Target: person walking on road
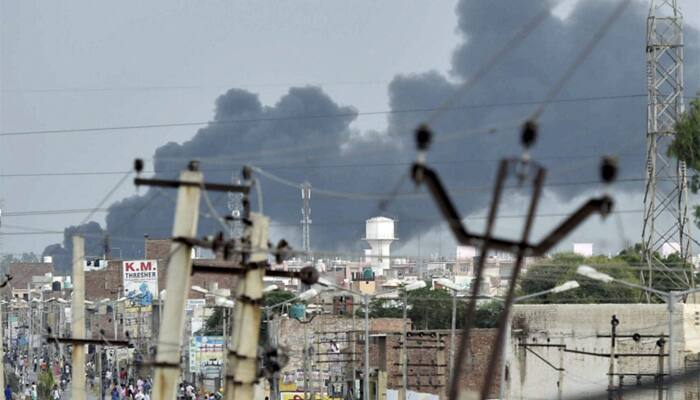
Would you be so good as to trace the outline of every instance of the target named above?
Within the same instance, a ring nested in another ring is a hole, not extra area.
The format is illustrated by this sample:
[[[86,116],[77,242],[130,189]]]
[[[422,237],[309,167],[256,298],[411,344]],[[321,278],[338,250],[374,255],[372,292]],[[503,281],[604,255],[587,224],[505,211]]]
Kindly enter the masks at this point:
[[[51,393],[51,399],[54,400],[60,400],[61,396],[61,393],[58,387],[58,385],[54,385],[54,386]]]
[[[12,391],[10,385],[8,384],[4,390],[5,400],[12,400]]]

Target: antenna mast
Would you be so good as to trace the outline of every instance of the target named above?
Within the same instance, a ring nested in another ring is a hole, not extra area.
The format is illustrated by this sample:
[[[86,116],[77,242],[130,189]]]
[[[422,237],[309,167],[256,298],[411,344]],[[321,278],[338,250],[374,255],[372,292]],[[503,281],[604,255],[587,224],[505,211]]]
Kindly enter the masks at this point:
[[[302,249],[308,256],[311,250],[310,241],[310,230],[312,221],[311,216],[310,200],[311,196],[311,185],[309,182],[305,182],[301,185],[302,207],[301,211],[302,215],[302,221],[301,219],[302,228]]]

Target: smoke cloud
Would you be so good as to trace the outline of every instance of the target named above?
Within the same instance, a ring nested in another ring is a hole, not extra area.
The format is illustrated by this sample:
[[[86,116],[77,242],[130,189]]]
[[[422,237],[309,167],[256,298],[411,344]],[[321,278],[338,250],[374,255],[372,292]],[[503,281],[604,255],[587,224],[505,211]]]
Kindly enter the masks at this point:
[[[518,32],[529,19],[554,3],[546,0],[520,1],[495,0],[487,2],[462,0],[456,7],[463,43],[454,50],[450,76],[429,71],[421,74],[397,76],[388,86],[391,110],[386,132],[357,132],[350,128],[358,113],[352,106],[339,105],[318,87],[293,87],[273,105],[263,105],[255,93],[233,88],[216,99],[214,119],[185,143],[166,143],[155,152],[156,177],[174,178],[190,159],[200,159],[208,181],[230,182],[244,164],[251,163],[295,182],[309,181],[314,187],[350,192],[387,193],[408,173],[410,161],[414,158],[413,130],[430,113],[415,111],[437,107],[474,73],[478,65]],[[614,0],[581,1],[565,20],[551,14],[522,44],[494,68],[432,126],[437,141],[428,155],[449,187],[455,189],[455,200],[465,215],[485,208],[498,159],[520,153],[518,128],[499,129],[492,133],[468,133],[474,129],[524,119],[546,94],[617,4]],[[622,178],[643,178],[646,107],[645,29],[647,2],[633,2],[575,74],[557,99],[563,100],[549,105],[540,122],[540,137],[531,154],[549,168],[548,181],[552,183],[597,181],[600,155],[618,154]],[[399,219],[399,234],[407,240],[435,225],[436,209],[427,195],[398,196],[385,211],[373,200],[332,198],[312,193],[312,247],[317,250],[359,251],[364,230],[363,220],[381,213]],[[126,198],[111,205],[105,224],[113,248],[118,248],[122,257],[142,257],[144,233],[156,238],[169,236],[174,212],[174,194],[161,190],[148,190],[145,194]],[[299,226],[301,201],[299,191],[262,178],[265,213],[273,218],[276,232],[291,232]],[[686,96],[700,89],[700,33],[686,26]],[[569,184],[548,187],[549,197],[566,202],[592,190],[591,184]],[[209,234],[221,229],[204,203],[198,232]],[[228,213],[226,194],[210,194],[219,215]],[[633,194],[642,190],[644,182],[619,183],[618,188]],[[413,192],[408,179],[404,178],[400,193]],[[66,250],[55,245],[45,252]]]

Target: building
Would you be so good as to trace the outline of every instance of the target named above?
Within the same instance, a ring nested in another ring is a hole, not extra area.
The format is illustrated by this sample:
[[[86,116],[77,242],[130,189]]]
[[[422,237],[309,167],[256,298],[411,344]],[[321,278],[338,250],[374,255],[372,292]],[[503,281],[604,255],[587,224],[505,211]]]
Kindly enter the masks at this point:
[[[100,329],[112,335],[115,330],[118,335],[123,335],[129,326],[136,326],[137,322],[134,318],[141,319],[148,328],[139,333],[143,336],[149,337],[157,335],[159,320],[159,309],[160,303],[156,300],[151,308],[143,308],[133,315],[125,312],[123,305],[117,305],[116,310],[112,311],[111,307],[99,307],[95,309],[91,318],[92,324],[88,324],[88,331],[94,337],[99,337]],[[107,260],[107,265],[99,269],[92,268],[85,272],[85,282],[86,300],[97,302],[104,299],[115,300],[125,296],[123,278],[124,263],[132,260],[113,260]],[[144,259],[152,261],[158,270],[157,279],[157,292],[153,298],[157,298],[158,294],[166,288],[167,277],[168,273],[167,264],[171,243],[170,239],[158,239],[146,238],[144,242]],[[204,273],[194,273],[190,279],[191,286],[198,286],[209,289],[215,286],[219,289],[229,289],[235,293],[238,277],[232,274]],[[211,259],[207,258],[195,258],[192,265],[224,266],[227,262],[220,258]],[[190,289],[187,299],[203,299],[205,295]]]
[[[594,247],[593,243],[574,243],[573,246],[573,253],[585,257],[589,257],[593,256]]]
[[[8,285],[10,289],[10,296],[14,298],[28,300],[30,291],[38,293],[39,289],[43,284],[39,282],[35,283],[35,278],[40,277],[52,276],[53,272],[53,263],[49,260],[45,260],[46,262],[16,262],[10,263],[9,270],[9,274],[12,278]]]
[[[363,320],[329,315],[318,315],[306,325],[282,315],[272,322],[272,331],[281,346],[291,358],[280,374],[279,389],[290,394],[304,392],[304,369],[310,378],[309,386],[317,393],[325,393],[330,396],[343,397],[351,387],[362,388],[365,338]],[[417,330],[410,329],[407,333],[408,389],[418,395],[432,394],[446,399],[447,382],[450,372],[448,366],[451,338],[449,330]],[[369,340],[370,398],[385,398],[381,396],[373,397],[377,393],[384,394],[389,398],[394,398],[402,386],[402,368],[400,363],[402,319],[394,318],[369,319]],[[472,333],[469,346],[472,351],[460,380],[460,387],[477,392],[483,383],[485,369],[496,331],[492,329],[474,329]],[[498,396],[499,387],[495,384],[491,391],[491,399]],[[304,361],[304,347],[310,356]],[[454,340],[459,344],[459,335]]]

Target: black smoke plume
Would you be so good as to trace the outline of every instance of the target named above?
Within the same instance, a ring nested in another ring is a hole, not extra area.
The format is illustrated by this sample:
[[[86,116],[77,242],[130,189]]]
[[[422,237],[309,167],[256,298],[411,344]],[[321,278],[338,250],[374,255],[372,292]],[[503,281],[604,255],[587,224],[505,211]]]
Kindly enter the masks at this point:
[[[417,111],[436,107],[457,90],[459,82],[469,79],[477,67],[543,8],[551,9],[554,2],[543,0],[521,1],[501,0],[483,1],[461,0],[456,9],[463,42],[454,52],[450,77],[434,72],[396,77],[388,87],[391,109],[386,132],[356,133],[350,126],[357,116],[355,108],[338,105],[318,87],[293,87],[275,105],[263,105],[256,94],[235,88],[218,97],[212,123],[198,130],[192,139],[182,144],[166,143],[155,152],[156,176],[174,178],[190,159],[200,159],[208,181],[228,182],[248,162],[296,182],[308,181],[315,187],[351,192],[387,193],[407,172],[414,155],[413,130],[430,113]],[[474,129],[523,119],[532,111],[618,3],[604,0],[581,1],[565,20],[551,14],[539,28],[492,70],[432,126],[438,141],[428,154],[449,186],[468,190],[454,194],[463,214],[481,209],[487,203],[489,190],[472,190],[491,185],[498,158],[519,154],[518,128],[500,129],[493,133],[465,133]],[[549,182],[596,181],[600,155],[618,154],[622,179],[643,177],[646,109],[645,28],[648,2],[633,2],[582,65],[540,120],[540,136],[532,154],[550,168]],[[312,247],[317,250],[360,250],[365,219],[382,213],[399,219],[399,232],[403,240],[435,224],[435,207],[427,197],[400,197],[383,211],[375,200],[331,198],[312,193]],[[105,225],[113,248],[118,248],[122,257],[141,257],[143,252],[143,236],[168,237],[174,213],[174,194],[151,189],[144,194],[112,203]],[[262,178],[265,211],[283,233],[299,230],[301,200],[299,191]],[[700,34],[686,25],[686,96],[700,89]],[[590,184],[551,187],[563,200],[592,189]],[[209,234],[221,229],[203,204],[199,234]],[[226,195],[210,194],[219,214],[227,214]],[[630,191],[642,191],[643,181],[619,186]],[[461,139],[439,142],[440,138],[463,132]],[[399,192],[413,191],[406,179]]]

